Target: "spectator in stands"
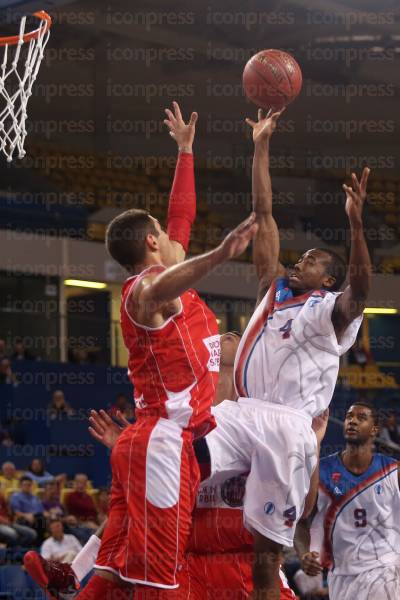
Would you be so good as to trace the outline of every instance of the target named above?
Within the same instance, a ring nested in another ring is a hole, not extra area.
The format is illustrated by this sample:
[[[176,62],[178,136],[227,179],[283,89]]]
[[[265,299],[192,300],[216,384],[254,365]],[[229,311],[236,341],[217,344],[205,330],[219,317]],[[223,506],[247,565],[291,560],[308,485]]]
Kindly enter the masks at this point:
[[[50,536],[46,539],[41,548],[41,553],[42,557],[48,560],[54,560],[62,562],[71,563],[75,557],[80,551],[83,548],[74,535],[64,533],[64,527],[62,522],[59,518],[50,522],[49,527]]]
[[[36,360],[36,358],[34,354],[24,347],[24,346],[23,342],[21,338],[17,338],[15,341],[14,346],[14,350],[12,355],[12,359],[15,360]]]
[[[19,479],[17,476],[16,468],[14,463],[8,461],[4,462],[1,468],[0,483],[1,490],[4,491],[11,489],[17,490],[19,487]]]
[[[40,499],[33,494],[33,482],[31,478],[23,475],[20,480],[20,491],[12,494],[10,501],[10,507],[14,515],[16,523],[28,526],[36,530],[38,544],[42,541],[45,528],[45,521],[43,505]]]
[[[109,508],[109,490],[106,488],[101,488],[98,495],[97,502],[97,506],[98,520],[100,524],[104,522],[108,516]]]
[[[52,400],[48,408],[48,413],[51,420],[59,419],[64,416],[70,416],[74,414],[74,412],[70,405],[66,402],[64,394],[62,390],[53,391]]]
[[[80,364],[80,365],[89,363],[88,362],[88,356],[86,350],[85,350],[81,348],[70,348],[68,351],[68,361],[74,364]]]
[[[6,343],[4,339],[0,338],[0,361],[4,358],[8,358],[8,356],[6,350]]]
[[[86,543],[94,531],[85,527],[79,527],[76,517],[72,515],[67,515],[64,506],[61,504],[59,486],[57,480],[45,483],[42,503],[43,503],[45,517],[49,521],[56,519],[61,519],[65,527],[66,533],[74,535],[83,546]]]
[[[33,481],[34,481],[41,487],[46,483],[55,479],[53,475],[52,475],[44,469],[43,460],[36,458],[31,461],[25,474],[28,477]]]
[[[0,384],[14,385],[15,386],[19,384],[15,375],[12,371],[11,364],[8,358],[3,358],[0,362]]]
[[[96,530],[98,526],[98,521],[96,508],[93,499],[87,492],[88,477],[84,474],[76,474],[74,481],[74,491],[68,494],[66,497],[65,503],[68,513],[76,517],[79,526],[81,526]]]
[[[12,522],[7,503],[3,494],[0,491],[0,542],[5,543],[8,545],[13,546],[18,545],[28,547],[35,543],[37,536],[36,531],[32,528],[27,526]]]
[[[5,430],[0,430],[0,435],[1,445],[6,447],[10,447],[14,445],[14,441],[9,431]]]
[[[65,510],[60,500],[60,495],[58,483],[54,478],[53,480],[49,481],[44,484],[44,491],[42,499],[42,502],[44,510],[44,514],[47,519],[51,520],[55,519],[64,518],[65,514]]]
[[[390,412],[380,433],[380,437],[386,441],[397,445],[400,451],[400,425],[397,421],[397,416],[396,412]]]
[[[128,399],[126,395],[120,392],[116,398],[115,403],[111,405],[108,411],[109,415],[114,418],[117,414],[119,411],[127,420],[131,421],[134,417],[134,408],[132,404]]]

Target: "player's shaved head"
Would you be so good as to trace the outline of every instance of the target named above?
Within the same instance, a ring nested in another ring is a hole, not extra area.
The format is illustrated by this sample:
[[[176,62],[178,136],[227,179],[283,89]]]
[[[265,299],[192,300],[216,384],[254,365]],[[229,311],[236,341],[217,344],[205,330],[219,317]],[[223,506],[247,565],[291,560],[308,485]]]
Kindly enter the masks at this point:
[[[289,271],[289,286],[295,294],[301,294],[312,290],[321,289],[336,291],[340,288],[344,281],[346,276],[346,265],[342,258],[333,251],[320,248],[311,248],[301,255],[296,263]]]
[[[159,233],[156,227],[156,221],[151,217],[147,211],[140,209],[131,209],[119,215],[109,223],[106,233],[106,246],[109,253],[119,264],[130,272],[134,271],[136,265],[143,263],[146,253],[146,245],[145,241],[148,233],[158,237]]]
[[[335,278],[335,283],[328,289],[331,291],[336,291],[340,289],[344,282],[346,277],[347,267],[345,261],[335,252],[331,250],[327,249],[321,249],[317,248],[321,253],[327,257],[326,268],[327,274]]]

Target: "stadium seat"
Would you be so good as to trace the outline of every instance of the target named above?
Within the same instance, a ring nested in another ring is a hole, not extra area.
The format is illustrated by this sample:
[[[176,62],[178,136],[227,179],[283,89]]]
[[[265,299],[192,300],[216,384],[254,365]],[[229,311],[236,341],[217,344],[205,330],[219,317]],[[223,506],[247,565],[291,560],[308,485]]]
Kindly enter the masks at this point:
[[[32,580],[21,567],[20,565],[9,565],[0,567],[0,598],[6,600],[29,600],[33,599],[38,600],[45,600],[45,596]]]

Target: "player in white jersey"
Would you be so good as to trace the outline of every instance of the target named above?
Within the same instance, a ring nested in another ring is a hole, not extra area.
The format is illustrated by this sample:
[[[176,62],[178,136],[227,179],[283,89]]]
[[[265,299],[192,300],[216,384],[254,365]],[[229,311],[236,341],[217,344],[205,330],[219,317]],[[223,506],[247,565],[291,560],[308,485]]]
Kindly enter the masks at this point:
[[[336,453],[320,461],[320,483],[318,500],[310,519],[300,522],[296,531],[295,546],[301,560],[303,569],[307,574],[313,576],[319,573],[323,567],[329,568],[329,600],[398,600],[400,596],[400,527],[399,523],[400,507],[400,479],[398,462],[394,458],[374,452],[373,444],[379,429],[375,410],[367,403],[357,402],[351,406],[346,415],[344,430],[346,446],[342,453]]]
[[[348,285],[342,293],[338,292],[346,276],[346,265],[335,253],[322,249],[311,249],[304,253],[288,274],[279,260],[280,245],[278,228],[272,214],[272,190],[269,172],[269,142],[280,113],[275,113],[264,118],[260,110],[258,121],[246,120],[252,126],[255,149],[253,167],[253,208],[260,226],[253,242],[253,259],[261,286],[257,308],[242,338],[235,361],[235,382],[240,401],[218,418],[218,427],[207,439],[211,455],[213,474],[225,475],[249,471],[244,502],[244,522],[254,535],[257,558],[254,567],[255,600],[278,598],[278,569],[282,545],[292,546],[295,526],[303,511],[312,473],[317,463],[316,442],[311,426],[312,418],[326,410],[331,400],[339,368],[339,358],[355,341],[370,285],[371,265],[363,231],[362,215],[369,169],[364,169],[360,182],[352,173],[352,187],[342,186],[347,196],[345,209],[349,220],[351,243]]]

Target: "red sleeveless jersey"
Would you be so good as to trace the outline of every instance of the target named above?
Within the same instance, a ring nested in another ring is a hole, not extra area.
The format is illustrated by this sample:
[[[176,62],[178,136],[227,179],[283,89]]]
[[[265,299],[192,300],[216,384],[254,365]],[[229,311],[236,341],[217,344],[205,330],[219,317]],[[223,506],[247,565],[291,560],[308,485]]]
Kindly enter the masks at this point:
[[[180,310],[170,317],[161,327],[152,328],[136,323],[127,310],[128,298],[137,282],[150,272],[161,272],[165,269],[162,265],[148,268],[140,274],[129,278],[125,283],[122,290],[121,313],[121,324],[124,341],[129,353],[128,366],[128,374],[133,385],[137,417],[158,414],[162,417],[173,420],[183,428],[192,430],[195,437],[204,436],[216,425],[210,410],[216,391],[219,370],[220,344],[216,317],[194,290],[189,290],[180,296]]]

